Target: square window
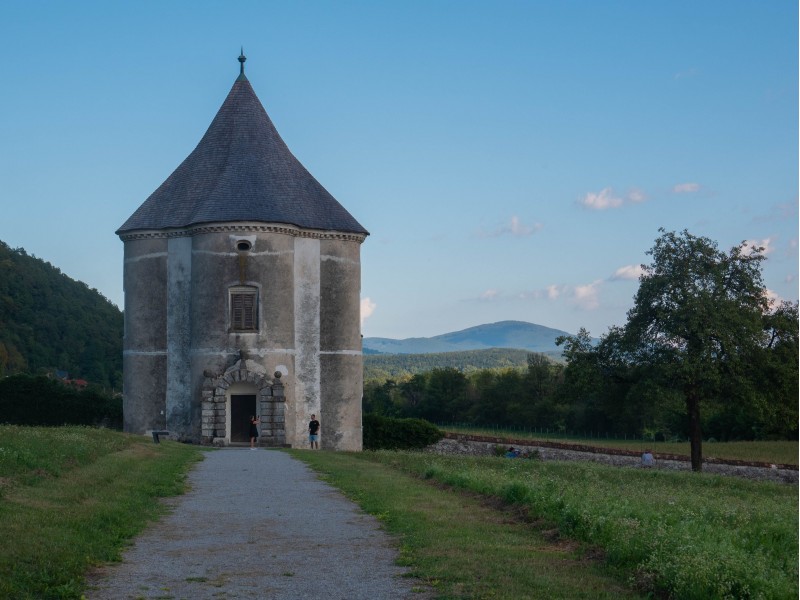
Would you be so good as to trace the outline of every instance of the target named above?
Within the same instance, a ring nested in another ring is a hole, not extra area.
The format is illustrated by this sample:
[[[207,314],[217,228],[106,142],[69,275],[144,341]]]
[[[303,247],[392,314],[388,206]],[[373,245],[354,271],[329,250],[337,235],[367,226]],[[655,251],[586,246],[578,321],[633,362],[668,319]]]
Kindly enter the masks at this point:
[[[257,291],[253,288],[243,288],[230,289],[230,317],[231,329],[234,331],[257,331],[258,327],[258,298]]]

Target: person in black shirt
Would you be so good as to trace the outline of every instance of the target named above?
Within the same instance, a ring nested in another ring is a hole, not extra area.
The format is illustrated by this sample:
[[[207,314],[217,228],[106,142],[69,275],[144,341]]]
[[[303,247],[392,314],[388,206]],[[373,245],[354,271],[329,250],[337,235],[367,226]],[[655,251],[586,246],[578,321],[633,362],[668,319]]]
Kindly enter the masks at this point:
[[[319,435],[320,423],[316,418],[315,414],[311,414],[311,420],[308,427],[309,434],[309,438],[311,449],[319,449],[319,441],[318,443]]]

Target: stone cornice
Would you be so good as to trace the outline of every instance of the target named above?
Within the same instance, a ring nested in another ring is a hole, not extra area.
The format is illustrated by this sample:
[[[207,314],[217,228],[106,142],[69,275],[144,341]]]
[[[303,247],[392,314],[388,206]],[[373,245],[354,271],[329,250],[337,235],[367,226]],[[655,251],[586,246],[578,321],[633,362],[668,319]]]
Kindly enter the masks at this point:
[[[333,231],[311,230],[283,224],[245,223],[213,223],[197,225],[180,229],[133,231],[119,234],[120,239],[124,242],[136,240],[174,238],[181,237],[190,237],[196,235],[212,233],[274,233],[296,237],[312,238],[316,239],[350,241],[361,243],[365,240],[368,234]]]

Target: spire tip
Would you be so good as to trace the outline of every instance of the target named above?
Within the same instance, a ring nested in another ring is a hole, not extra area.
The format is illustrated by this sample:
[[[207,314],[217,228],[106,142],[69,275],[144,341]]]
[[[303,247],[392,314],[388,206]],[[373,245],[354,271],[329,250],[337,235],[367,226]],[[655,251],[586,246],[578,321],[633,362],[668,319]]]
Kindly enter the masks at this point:
[[[246,60],[246,57],[243,52],[243,46],[241,47],[240,56],[239,55],[238,60],[240,63],[240,78],[244,78],[244,64]]]

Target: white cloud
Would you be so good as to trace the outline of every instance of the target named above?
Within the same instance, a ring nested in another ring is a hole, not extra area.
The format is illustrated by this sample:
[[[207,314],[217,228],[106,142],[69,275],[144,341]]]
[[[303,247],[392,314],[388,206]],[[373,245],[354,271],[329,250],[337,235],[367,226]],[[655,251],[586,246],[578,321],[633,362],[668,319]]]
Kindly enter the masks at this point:
[[[543,298],[552,301],[564,301],[576,305],[585,310],[592,310],[599,307],[599,290],[604,281],[601,279],[585,285],[580,285],[574,286],[562,284],[553,284],[549,285],[543,290],[536,290],[522,294],[520,297],[524,299],[535,300]]]
[[[481,294],[479,298],[482,300],[491,300],[495,299],[498,295],[498,291],[494,289],[487,289]]]
[[[554,300],[560,297],[564,291],[564,286],[549,285],[546,289],[546,293],[549,300]]]
[[[366,297],[361,299],[360,306],[360,320],[362,327],[365,320],[371,316],[374,312],[377,306],[375,302],[371,301],[370,297]]]
[[[574,289],[573,301],[582,308],[588,310],[593,310],[599,307],[599,289],[603,282],[602,280],[597,280],[589,284],[576,286]]]
[[[767,288],[765,291],[766,296],[770,306],[775,307],[779,305],[784,299],[777,293]]]
[[[640,276],[645,272],[641,265],[627,265],[617,269],[611,279],[614,280],[638,280]]]
[[[534,223],[534,225],[530,226],[522,224],[517,216],[513,216],[511,220],[510,231],[512,235],[519,236],[525,236],[530,235],[541,229],[542,225],[539,223]]]
[[[694,193],[700,190],[700,184],[696,183],[680,183],[682,184],[677,184],[673,187],[672,191],[677,194],[684,193]]]
[[[594,210],[603,210],[620,207],[623,203],[623,199],[613,196],[611,187],[606,187],[598,193],[589,192],[579,203],[585,207]]]
[[[762,254],[766,256],[775,250],[773,243],[775,239],[770,237],[762,240],[744,240],[745,247],[743,251],[744,256],[748,256],[753,253],[753,247],[760,247],[764,249]]]

